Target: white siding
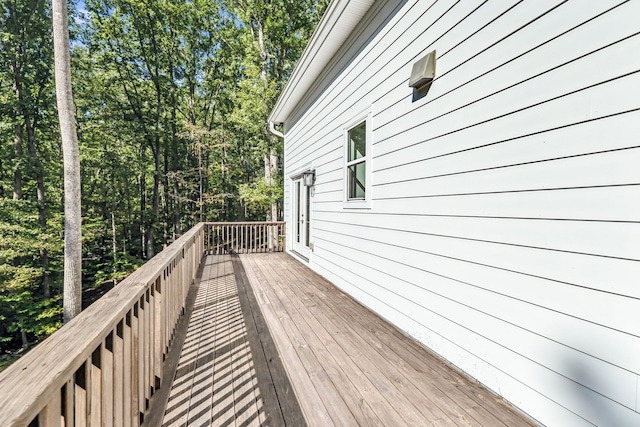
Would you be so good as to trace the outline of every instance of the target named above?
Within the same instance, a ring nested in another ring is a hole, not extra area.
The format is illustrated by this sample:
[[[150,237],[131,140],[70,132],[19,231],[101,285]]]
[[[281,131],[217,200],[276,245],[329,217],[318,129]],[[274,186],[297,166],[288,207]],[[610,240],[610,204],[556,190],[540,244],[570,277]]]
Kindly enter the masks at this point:
[[[494,1],[377,1],[285,127],[285,211],[290,222],[290,175],[312,165],[318,172],[312,204],[312,243],[310,267],[542,423],[551,426],[610,425],[640,425],[640,103],[640,1]],[[363,211],[343,208],[343,124],[373,105],[372,208]],[[413,63],[434,48],[437,53],[436,77],[427,96],[414,102],[407,83]]]

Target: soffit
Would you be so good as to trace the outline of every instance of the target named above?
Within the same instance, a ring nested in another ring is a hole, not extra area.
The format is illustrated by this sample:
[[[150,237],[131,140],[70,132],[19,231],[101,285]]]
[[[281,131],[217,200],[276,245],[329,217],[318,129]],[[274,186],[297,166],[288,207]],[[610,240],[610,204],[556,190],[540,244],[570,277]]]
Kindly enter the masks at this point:
[[[269,117],[269,121],[276,123],[284,122],[302,99],[352,32],[369,9],[375,0],[332,0],[317,27],[273,109]]]

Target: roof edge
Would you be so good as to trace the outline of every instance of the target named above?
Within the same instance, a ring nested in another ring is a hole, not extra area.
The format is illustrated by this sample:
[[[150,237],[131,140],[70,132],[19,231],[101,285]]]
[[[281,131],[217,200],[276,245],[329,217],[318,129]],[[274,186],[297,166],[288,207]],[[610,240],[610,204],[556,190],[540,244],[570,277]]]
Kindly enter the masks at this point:
[[[322,18],[313,33],[311,38],[296,65],[290,77],[280,95],[268,118],[269,122],[282,123],[287,120],[292,112],[315,82],[330,61],[365,15],[375,0],[332,0]]]

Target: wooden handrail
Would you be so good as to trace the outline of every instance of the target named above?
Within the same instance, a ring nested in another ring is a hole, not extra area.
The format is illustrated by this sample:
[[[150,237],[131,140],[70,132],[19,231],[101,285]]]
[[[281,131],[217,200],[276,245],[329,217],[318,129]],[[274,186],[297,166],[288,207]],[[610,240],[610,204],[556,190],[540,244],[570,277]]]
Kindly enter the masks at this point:
[[[239,253],[272,252],[281,252],[285,250],[286,226],[284,221],[275,221],[273,222],[227,222],[205,223],[205,251],[210,254]]]
[[[82,426],[86,425],[121,426],[136,426],[141,424],[150,399],[160,384],[163,360],[171,344],[175,327],[183,313],[187,291],[196,276],[204,251],[206,225],[201,222],[136,271],[62,328],[22,357],[0,374],[0,426]]]

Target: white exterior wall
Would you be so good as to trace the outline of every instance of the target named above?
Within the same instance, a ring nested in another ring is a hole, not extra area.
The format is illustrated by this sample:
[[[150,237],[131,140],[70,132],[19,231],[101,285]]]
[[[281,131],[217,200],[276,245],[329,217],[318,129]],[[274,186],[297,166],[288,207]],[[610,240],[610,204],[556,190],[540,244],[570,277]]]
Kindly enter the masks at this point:
[[[376,2],[298,111],[285,124],[285,210],[291,236],[291,175],[312,165],[318,171],[312,205],[312,252],[309,265],[339,287],[545,425],[556,426],[609,425],[640,426],[640,50],[640,1],[481,1],[411,0]],[[372,202],[370,210],[343,208],[344,175],[343,125],[369,107],[373,107]],[[437,53],[436,78],[427,96],[415,102],[407,84],[413,63],[434,48]]]

